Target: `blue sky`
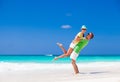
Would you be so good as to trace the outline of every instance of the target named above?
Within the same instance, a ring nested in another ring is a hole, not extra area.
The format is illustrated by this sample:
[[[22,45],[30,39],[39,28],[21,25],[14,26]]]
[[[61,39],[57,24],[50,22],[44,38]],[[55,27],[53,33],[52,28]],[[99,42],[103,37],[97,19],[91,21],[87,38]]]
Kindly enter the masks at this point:
[[[88,27],[87,33],[89,32],[93,32],[95,36],[93,40],[91,40],[87,47],[81,51],[81,54],[89,54],[93,55],[104,54],[120,54],[120,5],[120,1],[118,0],[58,0],[7,0],[0,0],[0,54],[60,54],[62,53],[58,46],[57,47],[56,42],[62,42],[66,49],[68,49],[69,45],[74,37],[79,32],[82,25],[84,24]]]

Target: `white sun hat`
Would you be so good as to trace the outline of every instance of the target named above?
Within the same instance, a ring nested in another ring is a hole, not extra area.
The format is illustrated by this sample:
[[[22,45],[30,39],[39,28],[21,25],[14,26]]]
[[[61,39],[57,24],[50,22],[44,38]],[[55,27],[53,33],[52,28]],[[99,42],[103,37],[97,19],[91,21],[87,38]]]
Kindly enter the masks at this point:
[[[81,29],[83,29],[87,30],[86,26],[84,25],[82,25]]]

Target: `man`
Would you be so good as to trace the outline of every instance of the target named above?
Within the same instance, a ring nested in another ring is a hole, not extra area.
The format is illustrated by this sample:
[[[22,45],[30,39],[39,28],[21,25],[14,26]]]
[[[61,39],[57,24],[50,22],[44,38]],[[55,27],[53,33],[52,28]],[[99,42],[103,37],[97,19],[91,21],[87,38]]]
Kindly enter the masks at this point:
[[[54,60],[56,60],[60,58],[63,58],[70,55],[71,54],[73,50],[76,45],[77,43],[78,45],[78,43],[82,38],[83,40],[84,33],[85,33],[87,29],[85,25],[82,25],[81,30],[82,31],[78,33],[75,38],[71,43],[69,48],[67,52],[62,45],[63,44],[57,43],[57,44],[63,51],[65,53],[59,56],[54,58]]]
[[[85,39],[82,39],[75,47],[73,51],[70,56],[70,60],[71,58],[72,62],[71,61],[75,74],[78,74],[79,72],[78,68],[76,64],[76,59],[78,56],[81,50],[88,44],[89,40],[93,38],[94,37],[93,33],[88,33],[88,34]]]

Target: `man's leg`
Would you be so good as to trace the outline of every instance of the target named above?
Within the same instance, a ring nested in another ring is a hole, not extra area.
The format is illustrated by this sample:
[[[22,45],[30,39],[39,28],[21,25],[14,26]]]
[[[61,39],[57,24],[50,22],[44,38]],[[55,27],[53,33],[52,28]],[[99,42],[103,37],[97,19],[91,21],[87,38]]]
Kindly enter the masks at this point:
[[[79,72],[78,68],[76,64],[76,61],[72,59],[72,63],[71,61],[75,74],[78,74]]]
[[[71,48],[69,48],[66,54],[63,54],[59,56],[54,58],[54,60],[58,60],[59,58],[63,58],[68,56],[72,53],[73,49]]]

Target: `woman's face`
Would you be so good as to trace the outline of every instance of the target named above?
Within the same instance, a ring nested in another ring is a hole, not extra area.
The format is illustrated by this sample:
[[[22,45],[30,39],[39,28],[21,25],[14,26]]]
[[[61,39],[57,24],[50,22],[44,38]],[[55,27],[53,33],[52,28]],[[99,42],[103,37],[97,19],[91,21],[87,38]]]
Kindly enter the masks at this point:
[[[82,32],[85,33],[86,31],[86,29],[82,29]]]

